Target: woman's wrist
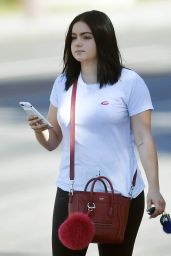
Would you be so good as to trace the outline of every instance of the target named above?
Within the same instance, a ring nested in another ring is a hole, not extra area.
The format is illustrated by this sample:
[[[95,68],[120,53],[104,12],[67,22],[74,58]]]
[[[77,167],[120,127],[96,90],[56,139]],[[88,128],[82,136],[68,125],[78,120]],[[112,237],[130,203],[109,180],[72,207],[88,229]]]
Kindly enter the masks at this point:
[[[42,130],[34,130],[35,135],[40,135],[41,134],[42,136],[43,132]]]
[[[159,186],[156,186],[148,185],[148,191],[153,193],[160,192],[160,190]]]

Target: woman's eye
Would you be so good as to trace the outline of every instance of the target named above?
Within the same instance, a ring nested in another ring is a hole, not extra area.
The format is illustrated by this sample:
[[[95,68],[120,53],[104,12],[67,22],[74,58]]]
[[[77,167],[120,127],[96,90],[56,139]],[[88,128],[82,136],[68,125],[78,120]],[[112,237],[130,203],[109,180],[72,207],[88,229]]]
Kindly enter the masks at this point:
[[[86,37],[86,35],[82,37],[83,40],[87,40],[92,39],[92,37],[87,35]],[[77,37],[76,36],[72,36],[71,39],[72,41],[77,39]]]
[[[84,36],[84,39],[92,39],[92,37],[88,36]]]

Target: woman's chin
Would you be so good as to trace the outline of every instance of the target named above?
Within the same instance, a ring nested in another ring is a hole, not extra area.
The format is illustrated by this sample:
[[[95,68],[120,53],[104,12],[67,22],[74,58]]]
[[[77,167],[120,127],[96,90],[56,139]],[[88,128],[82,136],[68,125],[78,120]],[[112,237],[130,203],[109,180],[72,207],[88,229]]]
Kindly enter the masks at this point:
[[[84,58],[80,57],[76,57],[75,59],[79,62],[84,62],[86,60]]]

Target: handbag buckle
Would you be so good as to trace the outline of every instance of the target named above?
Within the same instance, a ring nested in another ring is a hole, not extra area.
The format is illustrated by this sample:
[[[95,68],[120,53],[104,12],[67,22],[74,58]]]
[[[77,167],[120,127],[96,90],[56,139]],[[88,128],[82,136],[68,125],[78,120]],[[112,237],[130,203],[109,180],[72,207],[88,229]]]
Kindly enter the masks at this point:
[[[74,184],[74,180],[72,180],[70,186],[70,193],[68,193],[72,196],[73,196],[74,188],[73,189]]]
[[[92,203],[88,202],[87,207],[88,208],[88,212],[90,212],[94,210],[96,208],[95,203]],[[91,204],[93,205],[90,205]]]

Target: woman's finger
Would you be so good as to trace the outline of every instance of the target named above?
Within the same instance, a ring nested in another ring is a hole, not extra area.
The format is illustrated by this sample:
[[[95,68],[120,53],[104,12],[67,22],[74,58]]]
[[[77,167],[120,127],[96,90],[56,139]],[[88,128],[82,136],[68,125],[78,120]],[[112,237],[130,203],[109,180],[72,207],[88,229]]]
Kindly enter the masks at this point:
[[[31,126],[31,128],[35,131],[40,132],[45,130],[48,129],[48,125],[47,124],[43,124],[42,122],[42,124],[36,123],[36,124]]]
[[[155,204],[155,209],[154,213],[149,217],[154,218],[163,213],[165,209],[165,201],[159,201],[159,202]]]
[[[33,115],[29,115],[28,117],[28,121],[30,121],[38,119],[38,117]]]
[[[30,119],[29,124],[30,126],[34,126],[40,124],[42,124],[42,119],[38,118],[35,118],[31,120]]]

